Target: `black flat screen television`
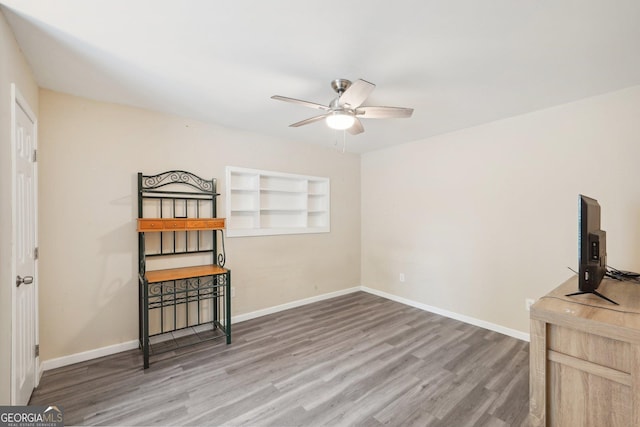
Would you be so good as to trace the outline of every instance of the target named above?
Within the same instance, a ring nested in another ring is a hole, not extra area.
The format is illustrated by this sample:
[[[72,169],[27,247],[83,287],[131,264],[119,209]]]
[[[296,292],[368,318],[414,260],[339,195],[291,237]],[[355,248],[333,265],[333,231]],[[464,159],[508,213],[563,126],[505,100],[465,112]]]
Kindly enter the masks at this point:
[[[583,195],[579,195],[579,206],[578,269],[578,279],[579,291],[568,296],[584,294],[594,294],[608,301],[617,305],[617,303],[601,294],[596,291],[607,272],[606,257],[606,232],[601,229],[601,211],[599,203],[594,199]]]
[[[594,199],[580,194],[579,199],[579,290],[585,292],[592,292],[597,289],[606,273],[606,232],[601,229],[601,209],[599,203]]]

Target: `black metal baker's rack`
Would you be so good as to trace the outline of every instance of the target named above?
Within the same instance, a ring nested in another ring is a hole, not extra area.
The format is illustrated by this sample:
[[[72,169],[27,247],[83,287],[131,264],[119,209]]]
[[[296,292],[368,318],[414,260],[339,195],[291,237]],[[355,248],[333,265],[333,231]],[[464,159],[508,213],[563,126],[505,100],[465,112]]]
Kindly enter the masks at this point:
[[[150,356],[215,339],[226,338],[226,343],[231,344],[231,283],[230,270],[225,268],[224,235],[224,218],[217,218],[216,194],[216,179],[206,180],[186,171],[173,170],[154,175],[138,174],[138,232],[139,254],[139,345],[143,352],[145,370],[149,365]]]

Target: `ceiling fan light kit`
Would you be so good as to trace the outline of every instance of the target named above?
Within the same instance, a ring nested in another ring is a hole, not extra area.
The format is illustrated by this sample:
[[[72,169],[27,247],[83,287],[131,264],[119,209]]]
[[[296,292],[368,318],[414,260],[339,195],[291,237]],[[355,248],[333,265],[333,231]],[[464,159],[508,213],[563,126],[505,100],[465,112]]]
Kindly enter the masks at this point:
[[[331,82],[331,86],[338,95],[328,106],[303,100],[276,95],[272,96],[272,99],[293,103],[324,111],[324,114],[307,119],[291,124],[290,127],[298,127],[319,121],[324,119],[328,127],[338,130],[348,130],[353,136],[364,132],[364,128],[359,118],[410,118],[414,109],[401,107],[365,106],[361,105],[375,88],[374,84],[361,79],[352,82],[346,79],[336,79]]]
[[[328,115],[327,115],[325,120],[328,127],[337,130],[345,130],[351,128],[355,122],[355,118],[352,113],[344,111],[335,111]]]

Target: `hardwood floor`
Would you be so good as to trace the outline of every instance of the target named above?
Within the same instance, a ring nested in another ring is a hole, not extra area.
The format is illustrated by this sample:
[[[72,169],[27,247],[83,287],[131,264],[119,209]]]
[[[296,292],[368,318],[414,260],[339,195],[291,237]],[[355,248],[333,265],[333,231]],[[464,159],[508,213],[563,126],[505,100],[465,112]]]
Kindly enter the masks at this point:
[[[181,354],[167,353],[152,358],[150,368],[144,372],[139,349],[45,372],[38,388],[32,396],[31,405],[59,405],[64,407],[65,425],[138,425],[367,426],[527,426],[528,402],[528,343],[362,292],[358,292],[233,325],[233,343],[228,346],[222,341],[206,343],[183,350]]]

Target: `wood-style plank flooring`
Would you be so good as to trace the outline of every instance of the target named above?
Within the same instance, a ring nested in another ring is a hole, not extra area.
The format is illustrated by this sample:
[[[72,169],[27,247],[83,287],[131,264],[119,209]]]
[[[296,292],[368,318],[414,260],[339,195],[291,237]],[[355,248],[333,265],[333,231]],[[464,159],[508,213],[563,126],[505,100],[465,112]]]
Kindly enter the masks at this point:
[[[30,405],[59,405],[64,407],[65,425],[134,425],[369,426],[527,426],[528,402],[528,343],[493,332],[362,292],[358,292],[233,325],[231,345],[215,341],[151,358],[151,368],[143,371],[140,350],[134,350],[45,372],[31,399]]]

